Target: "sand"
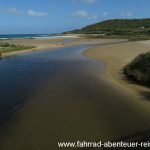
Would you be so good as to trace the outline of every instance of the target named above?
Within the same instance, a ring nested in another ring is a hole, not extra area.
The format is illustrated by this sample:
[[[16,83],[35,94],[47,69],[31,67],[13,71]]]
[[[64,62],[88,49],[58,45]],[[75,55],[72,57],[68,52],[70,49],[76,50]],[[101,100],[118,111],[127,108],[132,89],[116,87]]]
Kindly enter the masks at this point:
[[[2,57],[8,57],[14,55],[18,55],[34,51],[45,50],[49,49],[54,50],[56,48],[64,47],[69,46],[74,46],[84,44],[94,44],[107,43],[111,43],[124,41],[125,40],[111,39],[94,39],[86,38],[82,36],[72,35],[73,36],[67,35],[69,36],[64,36],[53,38],[47,38],[29,39],[9,39],[1,41],[2,42],[7,42],[13,44],[29,46],[35,46],[35,48],[24,50],[8,52],[2,53]]]
[[[54,57],[59,56],[65,54],[67,59],[55,61],[51,65],[47,65],[48,61],[50,57],[44,57],[48,54],[41,54],[42,58],[47,59],[45,64],[48,68],[47,69],[52,71],[51,66],[56,64],[56,72],[52,77],[49,73],[47,79],[42,79],[35,89],[35,90],[27,99],[24,105],[15,111],[0,129],[0,149],[5,150],[58,150],[57,143],[59,141],[97,141],[101,140],[103,141],[112,140],[126,136],[137,137],[137,134],[149,130],[150,120],[150,109],[145,110],[141,105],[142,102],[135,103],[133,98],[123,93],[114,86],[109,85],[101,78],[101,74],[103,71],[103,66],[101,63],[90,60],[83,57],[78,57],[78,53],[77,49],[73,49],[68,47],[68,51],[62,48]],[[70,52],[77,58],[70,61]],[[38,61],[39,57],[37,57],[37,65]],[[47,70],[43,72],[47,74]],[[41,70],[39,65],[39,71]]]
[[[51,39],[42,38],[40,39],[16,39],[4,40],[1,42],[7,42],[13,44],[18,44],[28,46],[35,46],[35,48],[25,50],[15,51],[10,52],[2,53],[2,57],[5,57],[15,55],[23,54],[29,52],[40,50],[43,50],[55,48],[62,47],[64,46],[63,41],[64,43],[65,38]]]
[[[150,51],[150,41],[140,41],[136,42],[129,42],[117,44],[115,44],[100,46],[90,49],[84,52],[84,55],[99,61],[103,61],[104,62],[106,66],[104,76],[105,80],[106,79],[111,83],[118,86],[118,88],[120,88],[125,92],[127,92],[133,96],[141,100],[141,99],[148,100],[149,98],[150,89],[146,87],[138,85],[135,83],[131,82],[124,76],[122,71],[123,67],[134,59],[137,55]]]
[[[30,46],[36,46],[35,48],[26,50],[16,51],[4,53],[3,52],[2,57],[8,57],[14,55],[18,55],[34,51],[44,50],[49,49],[53,50],[56,48],[71,46],[74,46],[83,44],[85,45],[87,44],[100,45],[88,50],[83,54],[91,58],[102,61],[107,65],[105,72],[104,77],[112,83],[135,95],[141,93],[143,94],[139,96],[145,96],[149,93],[149,89],[142,86],[141,86],[127,82],[122,74],[122,68],[138,55],[145,52],[150,51],[150,41],[129,42],[127,44],[127,40],[121,39],[96,39],[86,38],[83,36],[70,36],[72,37],[52,38],[24,39],[18,39],[4,40],[4,42],[8,42],[14,44],[18,44]],[[66,39],[73,39],[73,40],[69,42],[65,42]],[[126,43],[121,43],[121,42],[125,42]]]
[[[10,116],[0,131],[0,141],[1,149],[6,150],[41,150],[58,149],[57,144],[58,141],[72,141],[81,140],[94,141],[114,139],[128,135],[132,135],[132,138],[140,136],[138,134],[145,132],[149,134],[150,115],[149,104],[146,110],[141,101],[135,102],[133,97],[129,97],[126,93],[131,92],[132,95],[136,95],[136,87],[143,88],[134,84],[130,84],[123,80],[120,71],[125,64],[129,62],[138,54],[149,50],[149,42],[134,42],[115,44],[113,42],[124,42],[119,40],[106,40],[80,39],[80,41],[75,41],[67,45],[83,43],[81,44],[90,44],[94,43],[103,45],[87,50],[84,54],[89,57],[106,63],[106,68],[104,76],[105,80],[99,75],[100,65],[103,64],[87,60],[87,62],[82,64],[80,60],[72,61],[73,65],[68,62],[69,66],[65,64],[61,66],[62,71],[58,72],[54,78],[50,78],[50,80],[46,80],[45,84],[38,87],[37,91],[31,96],[29,98],[23,106]],[[106,43],[110,43],[107,46]],[[119,87],[119,90],[115,89]]]

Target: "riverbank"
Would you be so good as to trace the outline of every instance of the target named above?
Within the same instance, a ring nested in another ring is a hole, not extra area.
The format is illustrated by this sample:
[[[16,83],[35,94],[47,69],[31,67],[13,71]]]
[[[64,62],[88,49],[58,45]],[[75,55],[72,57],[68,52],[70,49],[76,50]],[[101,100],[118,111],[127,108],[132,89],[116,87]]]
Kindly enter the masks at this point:
[[[133,97],[129,97],[129,96],[110,84],[101,77],[104,68],[103,63],[86,58],[81,55],[81,52],[92,46],[82,45],[80,46],[75,46],[62,48],[58,48],[56,51],[41,51],[27,54],[0,61],[0,81],[2,89],[0,93],[2,97],[0,98],[6,102],[1,101],[1,111],[7,108],[10,110],[10,104],[14,104],[15,107],[17,102],[25,102],[22,106],[16,109],[5,121],[0,128],[0,145],[1,149],[6,150],[50,150],[48,149],[58,150],[57,143],[63,141],[99,141],[97,140],[105,141],[118,139],[129,136],[138,138],[141,133],[148,131],[150,123],[149,108],[145,109],[145,106],[141,106],[141,102],[135,102]]]
[[[150,94],[150,89],[146,87],[141,86],[131,82],[123,75],[122,71],[123,67],[134,59],[137,55],[150,51],[150,42],[148,39],[148,41],[128,42],[126,43],[114,44],[99,46],[94,48],[88,49],[88,50],[84,52],[84,55],[90,58],[92,58],[99,61],[103,61],[105,63],[106,67],[104,75],[104,79],[105,78],[111,82],[112,84],[116,85],[123,90],[124,90],[129,93],[136,97],[136,98],[149,100]]]
[[[65,40],[69,39],[73,39],[75,40],[78,38],[76,37],[71,37],[65,38],[67,37],[64,37],[60,38],[45,38],[31,39],[27,38],[29,39],[22,39],[24,38],[16,39],[11,39],[1,40],[1,42],[6,43],[18,45],[22,45],[32,47],[30,46],[35,47],[30,49],[24,50],[14,51],[2,53],[2,57],[7,57],[9,56],[23,54],[29,52],[43,50],[52,48],[56,48],[63,47],[65,42]]]
[[[126,41],[123,39],[124,40],[116,39],[97,39],[87,38],[83,36],[69,36],[69,34],[66,38],[66,36],[62,36],[60,39],[59,37],[53,38],[47,38],[29,39],[12,39],[2,40],[1,42],[12,44],[18,45],[31,46],[29,47],[34,46],[35,48],[24,50],[14,51],[2,53],[2,56],[0,57],[8,57],[14,55],[18,55],[34,51],[37,51],[51,49],[60,48],[70,46],[75,46],[85,44],[105,44],[110,43]]]

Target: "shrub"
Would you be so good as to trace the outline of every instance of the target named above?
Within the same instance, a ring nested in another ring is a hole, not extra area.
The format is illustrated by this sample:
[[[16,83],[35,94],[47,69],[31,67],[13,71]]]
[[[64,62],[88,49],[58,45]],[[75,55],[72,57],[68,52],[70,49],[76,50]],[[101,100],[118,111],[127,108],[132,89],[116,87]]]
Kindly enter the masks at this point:
[[[11,45],[8,43],[0,43],[0,46],[3,47],[9,47]]]
[[[124,67],[124,71],[125,75],[131,79],[137,81],[138,83],[146,85],[150,85],[150,52],[147,53],[143,54],[142,54],[136,57],[131,63]]]

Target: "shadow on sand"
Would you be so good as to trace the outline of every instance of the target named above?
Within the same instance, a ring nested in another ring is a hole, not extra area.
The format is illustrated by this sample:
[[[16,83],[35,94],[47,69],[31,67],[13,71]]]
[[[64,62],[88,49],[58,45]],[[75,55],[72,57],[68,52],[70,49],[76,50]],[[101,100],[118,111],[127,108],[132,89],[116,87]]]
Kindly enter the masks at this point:
[[[143,85],[135,81],[128,78],[123,72],[123,70],[119,70],[118,74],[120,75],[120,79],[125,81],[129,84],[141,86],[143,86],[147,88],[150,88],[150,86]],[[141,95],[143,99],[147,101],[150,101],[150,92],[148,91],[141,91],[140,93],[139,91],[140,97]]]

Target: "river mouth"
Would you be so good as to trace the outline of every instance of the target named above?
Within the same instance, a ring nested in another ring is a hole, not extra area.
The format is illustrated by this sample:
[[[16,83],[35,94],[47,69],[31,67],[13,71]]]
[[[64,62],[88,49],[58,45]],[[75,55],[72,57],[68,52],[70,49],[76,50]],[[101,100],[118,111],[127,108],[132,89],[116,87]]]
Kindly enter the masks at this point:
[[[149,129],[150,117],[139,110],[139,106],[132,103],[132,98],[126,95],[116,88],[110,85],[103,79],[102,75],[104,68],[104,64],[89,59],[81,55],[82,52],[91,46],[73,46],[75,47],[60,48],[52,52],[49,51],[36,52],[0,61],[1,75],[1,82],[4,86],[6,91],[4,91],[5,95],[1,95],[5,101],[5,105],[2,105],[4,100],[1,100],[1,107],[6,110],[10,109],[10,104],[7,108],[11,98],[11,103],[14,104],[12,100],[16,98],[16,94],[20,101],[16,103],[21,103],[23,99],[27,100],[25,105],[14,113],[11,116],[3,125],[0,130],[0,145],[3,150],[41,150],[58,149],[57,142],[76,141],[100,141],[98,140],[106,141],[122,137],[131,134],[133,134],[138,131],[144,131]],[[1,116],[3,115],[6,111],[1,111]],[[7,88],[9,83],[11,89]],[[11,92],[14,94],[5,94]]]

